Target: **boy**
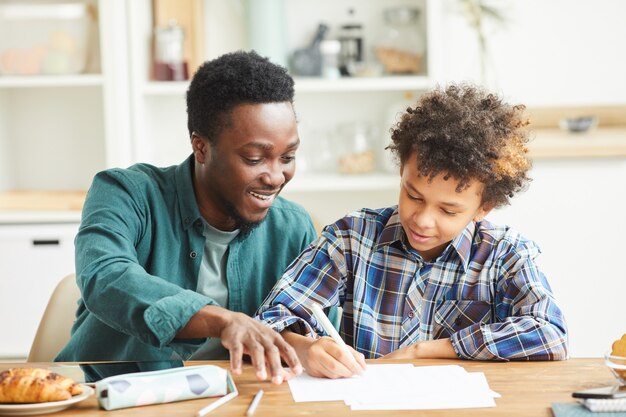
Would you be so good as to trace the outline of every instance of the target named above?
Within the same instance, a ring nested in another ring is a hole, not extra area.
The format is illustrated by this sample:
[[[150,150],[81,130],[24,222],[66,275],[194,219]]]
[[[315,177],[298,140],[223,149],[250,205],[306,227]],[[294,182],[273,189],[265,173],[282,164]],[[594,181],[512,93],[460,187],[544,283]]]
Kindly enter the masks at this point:
[[[558,360],[567,358],[567,335],[566,324],[545,277],[534,262],[539,250],[536,244],[507,227],[494,225],[483,219],[492,209],[509,203],[509,199],[529,181],[527,174],[531,164],[527,157],[528,123],[523,118],[524,106],[512,106],[475,86],[453,85],[424,95],[414,108],[409,108],[393,131],[391,149],[400,163],[401,185],[398,205],[381,209],[365,209],[350,214],[325,228],[322,234],[292,263],[258,311],[258,318],[278,331],[295,349],[303,365],[310,375],[334,378],[360,373],[365,367],[364,358],[456,358],[486,360]],[[311,315],[310,305],[315,302],[325,307],[343,306],[341,333],[347,344],[353,348],[353,359],[328,337],[317,338],[322,328]]]

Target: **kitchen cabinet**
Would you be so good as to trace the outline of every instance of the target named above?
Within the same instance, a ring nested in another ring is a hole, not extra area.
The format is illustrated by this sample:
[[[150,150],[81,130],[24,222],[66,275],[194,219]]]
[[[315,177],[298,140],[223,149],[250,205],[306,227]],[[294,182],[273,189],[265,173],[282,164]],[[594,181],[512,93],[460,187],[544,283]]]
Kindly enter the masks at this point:
[[[17,224],[0,224],[0,317],[4,317],[1,326],[2,342],[0,346],[0,358],[26,358],[49,298],[57,283],[65,276],[74,271],[74,237],[78,229],[78,222],[73,222]]]
[[[190,146],[186,127],[185,82],[155,82],[150,80],[152,29],[152,0],[80,0],[94,9],[94,28],[86,74],[54,76],[0,76],[0,198],[0,235],[11,256],[3,260],[0,281],[6,309],[14,309],[28,300],[30,307],[18,324],[3,323],[2,333],[16,335],[11,345],[3,345],[0,356],[25,356],[42,311],[55,283],[73,268],[73,251],[70,242],[79,222],[79,207],[22,207],[7,202],[14,201],[15,192],[66,192],[87,189],[94,174],[103,169],[143,162],[159,165],[178,164],[190,153]],[[301,123],[300,182],[295,181],[288,187],[302,194],[289,196],[303,203],[315,215],[319,192],[346,192],[393,189],[398,181],[379,170],[364,176],[343,176],[332,173],[318,176],[305,168],[316,152],[309,145],[314,142],[321,126],[333,127],[344,122],[380,121],[388,104],[402,97],[404,91],[420,92],[432,85],[436,62],[432,19],[437,1],[429,0],[389,0],[383,6],[410,5],[421,8],[427,49],[424,69],[419,75],[398,77],[343,78],[335,80],[296,78],[296,110]],[[382,4],[377,1],[322,0],[314,3],[300,0],[284,2],[287,50],[305,46],[320,20],[336,27],[351,7],[366,26],[365,35],[374,36],[367,26],[382,26]],[[237,7],[246,3],[203,0],[206,39],[205,58],[210,59],[228,51],[247,48],[245,12]],[[34,231],[49,232],[63,228],[58,245],[33,245]],[[347,200],[346,207],[352,208],[352,200]],[[382,145],[378,135],[374,143]]]
[[[130,118],[126,49],[125,14],[126,1],[122,0],[81,0],[93,10],[93,24],[89,42],[89,59],[85,73],[66,75],[0,75],[0,315],[5,318],[0,326],[0,332],[3,336],[0,345],[0,357],[26,358],[42,314],[56,283],[65,275],[74,271],[74,252],[73,241],[80,219],[80,204],[66,207],[65,200],[77,200],[72,190],[86,190],[97,171],[114,166],[125,166],[131,163]],[[24,198],[30,191],[34,196],[59,193],[61,198],[41,198],[33,205],[32,198]],[[10,3],[0,0],[0,4]]]

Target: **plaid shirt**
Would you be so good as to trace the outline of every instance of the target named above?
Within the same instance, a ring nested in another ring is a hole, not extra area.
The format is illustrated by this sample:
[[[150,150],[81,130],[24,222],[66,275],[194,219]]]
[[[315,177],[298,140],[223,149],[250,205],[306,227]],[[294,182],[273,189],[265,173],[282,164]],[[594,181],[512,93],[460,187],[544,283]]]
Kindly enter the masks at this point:
[[[545,277],[533,260],[540,252],[538,246],[507,227],[496,226],[487,221],[473,222],[432,262],[426,262],[408,243],[395,206],[376,210],[365,209],[350,214],[324,229],[321,236],[308,247],[288,268],[257,313],[257,318],[280,332],[291,325],[290,330],[313,337],[324,332],[307,307],[314,301],[325,307],[342,306],[343,312],[340,332],[345,341],[368,358],[376,358],[416,342],[449,337],[459,358],[485,360],[558,360],[567,358],[567,335],[566,324]]]

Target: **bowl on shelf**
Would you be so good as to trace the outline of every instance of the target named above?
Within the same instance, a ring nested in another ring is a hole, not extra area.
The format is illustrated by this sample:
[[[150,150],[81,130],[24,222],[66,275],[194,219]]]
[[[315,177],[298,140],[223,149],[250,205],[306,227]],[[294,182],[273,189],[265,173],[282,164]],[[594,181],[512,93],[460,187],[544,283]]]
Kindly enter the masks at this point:
[[[562,129],[570,132],[581,133],[586,132],[598,125],[597,124],[599,119],[595,116],[582,116],[580,117],[564,118],[559,121],[559,125]]]
[[[607,353],[605,356],[605,363],[610,370],[621,385],[626,385],[626,357],[622,356],[611,355],[611,353]]]

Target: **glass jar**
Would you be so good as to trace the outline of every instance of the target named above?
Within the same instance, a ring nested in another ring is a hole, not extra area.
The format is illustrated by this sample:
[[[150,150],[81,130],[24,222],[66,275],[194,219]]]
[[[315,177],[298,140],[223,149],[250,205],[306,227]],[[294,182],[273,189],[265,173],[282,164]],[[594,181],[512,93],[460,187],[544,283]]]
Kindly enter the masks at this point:
[[[188,72],[187,63],[183,57],[184,35],[183,28],[177,24],[174,20],[170,20],[167,26],[156,27],[154,32],[155,38],[154,71],[154,79],[161,81],[182,81],[188,79]]]
[[[391,74],[414,74],[422,71],[422,65],[425,48],[423,37],[418,21],[420,10],[416,8],[407,6],[402,6],[384,9],[385,30],[376,45],[375,50],[375,55],[384,67],[386,73]]]
[[[341,57],[340,68],[341,75],[348,76],[353,74],[358,66],[362,65],[364,60],[363,45],[363,28],[361,24],[356,23],[341,25],[339,35]]]
[[[373,136],[374,131],[373,127],[366,123],[357,122],[339,125],[336,132],[337,136],[338,166],[338,171],[342,174],[361,174],[373,171],[375,167],[375,153],[373,147]]]

